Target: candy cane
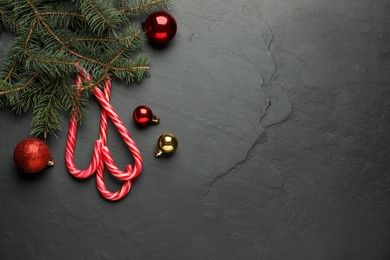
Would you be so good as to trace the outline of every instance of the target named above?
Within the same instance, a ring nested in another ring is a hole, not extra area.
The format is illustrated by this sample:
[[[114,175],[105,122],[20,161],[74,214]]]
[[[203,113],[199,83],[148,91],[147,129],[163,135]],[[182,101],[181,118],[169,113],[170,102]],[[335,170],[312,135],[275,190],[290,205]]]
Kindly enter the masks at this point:
[[[70,173],[77,178],[88,178],[96,172],[96,182],[98,190],[103,197],[109,200],[119,200],[128,194],[131,188],[133,180],[140,174],[142,167],[142,157],[135,143],[115,110],[109,102],[111,89],[111,79],[106,79],[103,85],[103,93],[97,86],[93,87],[93,92],[102,107],[100,123],[100,129],[99,140],[96,141],[91,163],[85,170],[80,170],[75,166],[74,159],[74,149],[78,126],[77,121],[77,117],[78,111],[76,106],[73,109],[69,127],[66,149],[66,165]],[[126,166],[125,171],[121,171],[116,165],[107,146],[108,117],[110,118],[120,134],[122,138],[127,145],[134,158],[134,168],[131,164]],[[123,181],[122,187],[118,191],[113,193],[106,188],[104,181],[104,168],[106,165],[111,174],[118,179]],[[86,80],[90,81],[93,77],[81,69],[77,75],[76,80],[76,92],[80,97],[80,85]]]
[[[100,158],[103,143],[99,140],[96,141],[93,154],[92,160],[90,164],[87,169],[83,170],[79,170],[75,165],[74,160],[74,149],[76,140],[78,125],[77,120],[78,122],[78,113],[79,113],[78,109],[75,105],[73,108],[69,126],[67,141],[66,148],[66,165],[69,171],[74,177],[79,178],[87,178],[94,174],[97,168]],[[76,92],[79,98],[82,95],[79,88],[83,81],[83,74],[80,70],[76,77]],[[89,80],[92,78],[88,75],[87,79]]]

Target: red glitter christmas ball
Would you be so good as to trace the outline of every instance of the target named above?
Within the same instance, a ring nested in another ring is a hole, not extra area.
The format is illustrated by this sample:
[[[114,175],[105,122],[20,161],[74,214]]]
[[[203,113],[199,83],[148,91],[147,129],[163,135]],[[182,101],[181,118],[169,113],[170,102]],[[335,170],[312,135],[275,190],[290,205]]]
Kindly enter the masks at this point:
[[[167,43],[172,40],[176,33],[177,29],[177,24],[175,19],[172,15],[167,12],[163,11],[158,11],[149,15],[146,20],[144,24],[144,29],[150,41],[156,44],[163,44]]]
[[[52,162],[51,160],[50,153],[49,149],[46,143],[38,139],[34,138],[30,138],[23,140],[15,147],[14,154],[14,160],[18,168],[22,171],[26,173],[30,173],[32,174],[37,173],[43,170],[46,166]]]

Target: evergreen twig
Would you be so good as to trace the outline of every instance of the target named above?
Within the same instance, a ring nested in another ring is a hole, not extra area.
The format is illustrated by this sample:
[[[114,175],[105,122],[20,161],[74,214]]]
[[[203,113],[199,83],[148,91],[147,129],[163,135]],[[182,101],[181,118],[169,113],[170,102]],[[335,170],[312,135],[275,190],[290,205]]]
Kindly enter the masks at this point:
[[[0,28],[16,33],[14,37],[6,51],[6,57],[2,62],[0,73],[0,106],[5,105],[12,106],[17,115],[33,109],[33,116],[31,124],[31,134],[47,136],[61,129],[63,119],[62,110],[70,112],[75,106],[80,114],[77,118],[82,118],[86,98],[93,86],[101,86],[103,81],[112,75],[129,83],[140,81],[148,75],[149,65],[148,58],[143,54],[134,54],[142,45],[142,29],[131,21],[131,17],[150,13],[157,10],[167,8],[170,0],[124,0],[118,1],[108,0],[0,0]],[[90,73],[94,76],[93,80],[83,85],[81,98],[76,94],[74,88],[69,85],[78,69],[74,65],[76,61]]]

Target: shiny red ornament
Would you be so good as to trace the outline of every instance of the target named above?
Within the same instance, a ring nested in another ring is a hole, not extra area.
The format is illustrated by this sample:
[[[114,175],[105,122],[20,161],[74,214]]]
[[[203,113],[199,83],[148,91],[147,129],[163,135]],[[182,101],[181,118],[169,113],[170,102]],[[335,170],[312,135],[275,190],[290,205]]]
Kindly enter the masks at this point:
[[[48,147],[46,143],[41,140],[34,138],[30,138],[23,140],[16,145],[14,152],[14,160],[18,168],[23,172],[32,174],[37,173],[43,170],[48,165],[53,165],[54,163],[50,156],[50,152]]]
[[[136,125],[142,127],[152,124],[158,124],[159,122],[159,118],[154,115],[150,107],[143,105],[136,107],[133,113],[133,118]]]
[[[163,44],[167,43],[172,40],[176,33],[177,29],[177,24],[175,19],[172,15],[167,12],[163,11],[158,11],[149,15],[145,21],[144,25],[144,29],[150,41],[156,44]]]

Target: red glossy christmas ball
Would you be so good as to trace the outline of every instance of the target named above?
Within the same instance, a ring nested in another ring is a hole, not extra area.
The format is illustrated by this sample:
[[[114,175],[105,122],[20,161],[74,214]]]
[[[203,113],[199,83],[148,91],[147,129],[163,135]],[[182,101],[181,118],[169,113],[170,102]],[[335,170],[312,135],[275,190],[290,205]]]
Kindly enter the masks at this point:
[[[172,15],[167,12],[163,11],[158,11],[149,15],[145,21],[144,25],[144,29],[150,41],[156,44],[163,44],[167,43],[172,40],[176,33],[177,29],[177,24],[175,19]]]
[[[48,164],[52,164],[53,162],[50,156],[50,152],[48,147],[46,143],[38,139],[34,138],[30,138],[20,141],[15,148],[14,153],[14,160],[18,168],[22,171],[26,173],[30,173],[32,174],[37,173],[43,170]]]
[[[154,116],[152,111],[150,107],[143,105],[141,105],[136,108],[133,113],[133,117],[135,124],[141,127],[151,124],[157,124],[159,123],[159,119],[155,116]]]

